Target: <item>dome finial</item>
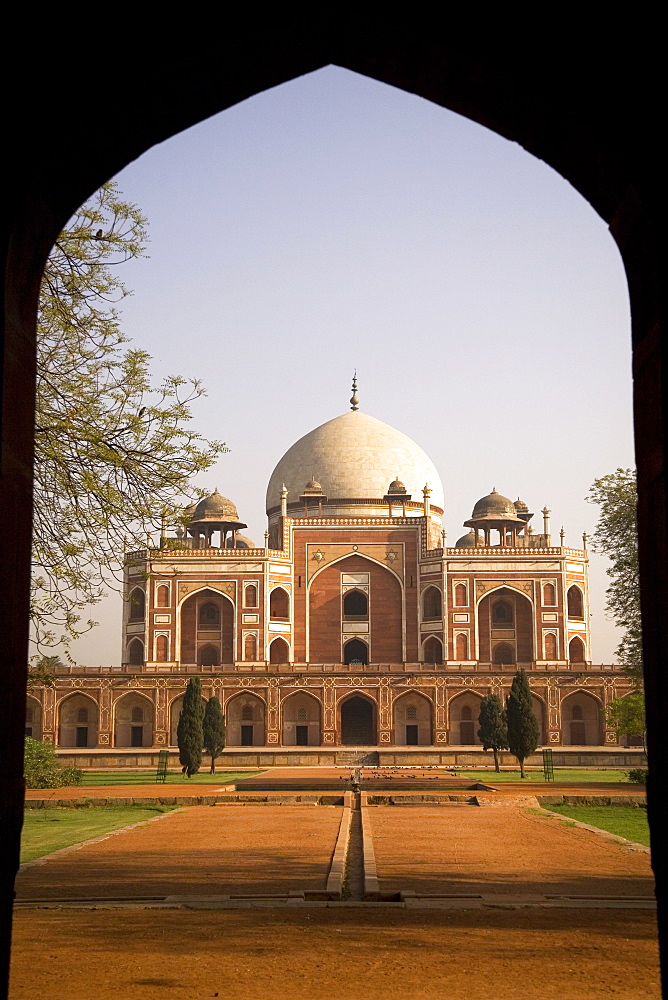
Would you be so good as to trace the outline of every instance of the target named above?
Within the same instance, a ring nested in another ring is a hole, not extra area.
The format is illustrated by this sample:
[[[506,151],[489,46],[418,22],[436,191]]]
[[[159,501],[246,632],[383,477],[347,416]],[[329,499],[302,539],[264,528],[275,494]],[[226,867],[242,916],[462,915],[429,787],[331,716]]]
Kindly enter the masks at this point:
[[[351,406],[351,410],[356,411],[359,409],[359,400],[357,394],[357,384],[356,369],[352,381],[352,392],[353,394],[350,400]]]

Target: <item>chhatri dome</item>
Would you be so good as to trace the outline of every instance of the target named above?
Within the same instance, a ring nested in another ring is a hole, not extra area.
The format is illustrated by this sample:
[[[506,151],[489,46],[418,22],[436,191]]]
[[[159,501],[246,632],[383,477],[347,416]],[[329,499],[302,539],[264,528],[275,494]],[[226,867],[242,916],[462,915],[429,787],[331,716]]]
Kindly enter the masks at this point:
[[[444,502],[442,482],[435,467],[424,451],[406,435],[378,419],[360,411],[354,381],[351,410],[315,428],[290,447],[280,460],[271,475],[266,498],[267,514],[280,506],[282,486],[287,487],[289,504],[304,494],[304,484],[315,478],[328,500],[382,500],[388,492],[388,484],[399,479],[412,499],[421,505],[425,484],[431,489],[430,504],[442,514]]]

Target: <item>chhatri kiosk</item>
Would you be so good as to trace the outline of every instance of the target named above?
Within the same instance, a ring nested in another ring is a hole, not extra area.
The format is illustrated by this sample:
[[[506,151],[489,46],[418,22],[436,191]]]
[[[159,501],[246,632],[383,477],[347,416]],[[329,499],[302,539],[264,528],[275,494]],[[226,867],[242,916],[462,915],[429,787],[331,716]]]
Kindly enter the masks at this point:
[[[334,763],[353,747],[382,762],[471,762],[481,749],[476,733],[480,698],[492,691],[504,698],[518,665],[528,671],[542,740],[574,763],[627,763],[615,732],[605,728],[605,704],[631,689],[619,667],[592,665],[589,623],[588,557],[585,536],[582,549],[552,543],[548,508],[542,510],[542,530],[535,533],[527,504],[492,491],[474,504],[465,535],[448,547],[442,527],[444,500],[440,476],[425,452],[406,435],[360,410],[354,385],[350,410],[307,433],[284,454],[270,477],[266,501],[268,528],[262,548],[241,533],[246,528],[233,502],[216,492],[188,510],[187,528],[162,536],[159,546],[126,553],[122,664],[117,667],[64,667],[52,689],[41,689],[30,699],[28,729],[96,764],[151,761],[159,749],[175,747],[178,717],[188,677],[199,675],[205,696],[219,696],[227,718],[227,755],[232,763]]]

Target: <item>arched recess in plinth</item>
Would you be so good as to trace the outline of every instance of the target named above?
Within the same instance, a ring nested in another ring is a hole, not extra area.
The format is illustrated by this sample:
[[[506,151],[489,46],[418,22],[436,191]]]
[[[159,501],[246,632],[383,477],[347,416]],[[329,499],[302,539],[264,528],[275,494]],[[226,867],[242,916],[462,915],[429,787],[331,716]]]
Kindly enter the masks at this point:
[[[562,700],[561,709],[562,743],[566,745],[577,746],[595,746],[603,744],[603,720],[602,705],[598,698],[589,692],[580,690],[567,696]]]
[[[483,697],[475,692],[468,690],[455,695],[450,701],[448,707],[448,712],[450,737],[449,741],[451,745],[474,746],[482,746],[481,742],[477,735],[479,724],[480,703]]]
[[[264,700],[259,696],[246,690],[228,699],[225,707],[226,727],[226,745],[240,747],[263,746],[266,741],[266,708]]]
[[[114,747],[134,747],[139,748],[152,746],[154,741],[154,706],[150,699],[146,696],[137,692],[129,692],[116,701],[114,705]]]
[[[26,702],[25,735],[37,740],[41,740],[42,736],[42,707],[38,699],[32,696],[28,696]]]
[[[320,700],[312,694],[305,691],[297,691],[288,695],[282,702],[282,744],[286,746],[317,746],[321,744],[321,726],[322,710]]]
[[[341,700],[338,707],[340,741],[342,745],[355,746],[377,746],[377,704],[373,698],[359,692],[355,692]]]
[[[58,746],[65,748],[89,748],[96,747],[98,742],[98,723],[99,715],[97,703],[93,698],[80,692],[66,696],[57,706],[58,728]]]
[[[409,691],[395,699],[393,708],[394,744],[398,746],[416,746],[431,745],[433,741],[433,708],[432,701],[425,695],[416,691]]]

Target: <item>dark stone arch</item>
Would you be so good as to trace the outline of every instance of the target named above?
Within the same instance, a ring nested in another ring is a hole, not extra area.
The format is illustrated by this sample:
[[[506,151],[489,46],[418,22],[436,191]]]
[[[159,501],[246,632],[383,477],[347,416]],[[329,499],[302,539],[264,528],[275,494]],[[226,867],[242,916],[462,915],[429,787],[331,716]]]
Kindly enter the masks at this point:
[[[339,706],[341,743],[350,746],[373,746],[377,744],[376,727],[377,707],[370,697],[357,693],[345,698]]]
[[[2,666],[4,697],[0,722],[0,755],[12,776],[20,773],[28,632],[31,459],[34,357],[31,350],[36,302],[43,261],[61,226],[95,188],[153,145],[262,90],[332,62],[401,88],[465,115],[524,147],[559,171],[609,224],[623,259],[629,283],[635,357],[635,414],[639,493],[638,511],[649,751],[660,757],[668,689],[666,673],[668,582],[665,404],[668,381],[661,327],[659,233],[664,181],[655,145],[657,135],[655,95],[661,92],[658,41],[648,29],[644,10],[626,10],[624,19],[579,24],[575,34],[569,18],[556,19],[539,45],[528,45],[511,19],[472,22],[469,29],[437,34],[416,10],[392,25],[389,15],[363,12],[352,21],[326,10],[309,19],[282,11],[259,20],[251,13],[229,32],[222,71],[215,39],[210,44],[202,28],[192,44],[180,43],[180,59],[172,59],[163,39],[141,38],[143,72],[138,80],[134,46],[114,53],[114,86],[105,93],[104,127],[100,123],[97,89],[81,88],[77,96],[77,120],[65,128],[58,102],[33,101],[32,94],[48,94],[73,36],[92,42],[102,28],[93,11],[82,27],[76,11],[59,11],[58,18],[37,20],[16,44],[18,58],[30,62],[31,88],[23,108],[20,94],[5,125],[9,149],[5,187],[8,225],[3,234],[6,326],[2,372],[1,509],[4,523],[13,525],[5,544],[5,560],[14,570],[1,582],[0,605],[7,615]],[[0,821],[9,836],[8,877],[2,885],[3,954],[6,963],[13,873],[17,863],[22,795],[19,779],[10,780],[9,811]],[[664,916],[666,819],[649,785],[649,807],[660,916]],[[183,36],[190,29],[187,19],[172,30]],[[74,134],[79,155],[71,157]]]

